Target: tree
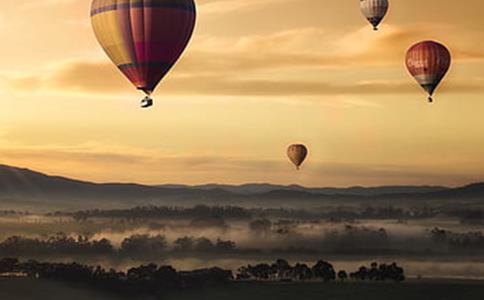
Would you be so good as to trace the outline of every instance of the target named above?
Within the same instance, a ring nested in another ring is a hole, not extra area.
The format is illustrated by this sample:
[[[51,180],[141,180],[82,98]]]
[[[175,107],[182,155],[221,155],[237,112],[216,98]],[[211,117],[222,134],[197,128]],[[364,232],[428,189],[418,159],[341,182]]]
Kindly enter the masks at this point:
[[[305,264],[302,264],[298,263],[294,266],[293,271],[293,278],[296,280],[305,281],[303,280],[308,280],[312,278],[312,273],[310,268]]]
[[[214,244],[208,239],[204,237],[201,237],[196,240],[195,246],[195,250],[201,252],[206,252],[213,251],[214,247]]]
[[[160,235],[155,236],[143,235],[134,235],[130,237],[125,239],[124,239],[121,245],[121,252],[132,254],[146,254],[159,253],[165,250],[167,246],[167,242],[165,237]]]
[[[215,247],[216,247],[217,251],[224,252],[231,252],[235,250],[236,248],[236,243],[230,240],[224,241],[220,239],[217,239]]]
[[[191,251],[194,249],[195,241],[193,237],[191,237],[185,236],[187,237],[178,238],[174,243],[175,247],[175,251],[183,251],[181,252]]]
[[[320,260],[311,268],[314,277],[317,278],[321,278],[323,281],[328,282],[336,279],[336,274],[334,269],[332,265],[326,261]]]
[[[272,223],[270,220],[266,219],[260,219],[250,222],[249,226],[250,230],[258,234],[262,234],[266,233],[270,231],[272,227]]]
[[[347,275],[346,271],[342,270],[338,272],[338,277],[341,282],[344,282],[348,277],[348,273]]]
[[[283,259],[277,259],[275,263],[271,266],[272,272],[276,275],[277,279],[282,280],[287,280],[291,279],[292,271],[293,270],[287,260]]]

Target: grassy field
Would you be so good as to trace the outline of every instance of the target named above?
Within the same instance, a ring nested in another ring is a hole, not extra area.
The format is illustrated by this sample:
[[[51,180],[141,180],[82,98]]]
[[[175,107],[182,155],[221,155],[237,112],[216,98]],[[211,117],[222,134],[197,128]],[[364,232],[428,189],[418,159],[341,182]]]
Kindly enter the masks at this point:
[[[351,300],[355,299],[362,300],[375,300],[379,299],[392,300],[457,300],[461,299],[470,300],[480,300],[484,299],[484,283],[480,282],[442,282],[421,282],[397,284],[373,284],[357,283],[333,284],[311,283],[289,284],[250,284],[240,283],[229,287],[199,291],[173,294],[166,298],[170,300],[186,300],[190,299],[205,300],[221,300],[225,299],[238,300],[264,300],[269,299],[286,300],[292,300],[296,299],[305,300]]]
[[[5,300],[115,300],[120,298],[103,292],[90,290],[61,283],[40,280],[24,279],[4,279],[0,278],[0,299]]]
[[[472,281],[451,281],[445,280],[427,281],[416,281],[399,284],[365,283],[335,283],[331,284],[313,283],[234,283],[224,287],[170,293],[161,299],[170,300],[255,300],[265,300],[269,299],[284,300],[292,300],[296,299],[307,300],[348,300],[384,299],[399,300],[480,300],[484,299],[484,282]],[[106,300],[123,299],[118,295],[111,295],[103,292],[90,290],[80,287],[54,282],[38,281],[27,279],[0,279],[0,299],[19,300],[66,300]],[[139,300],[152,300],[152,297],[140,297]]]

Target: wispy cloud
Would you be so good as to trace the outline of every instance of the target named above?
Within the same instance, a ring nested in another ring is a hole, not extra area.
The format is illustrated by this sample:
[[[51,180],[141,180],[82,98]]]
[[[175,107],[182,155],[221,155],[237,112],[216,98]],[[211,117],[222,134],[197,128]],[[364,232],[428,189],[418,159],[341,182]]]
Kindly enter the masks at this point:
[[[211,95],[249,97],[257,96],[264,97],[291,96],[351,95],[386,94],[403,94],[420,92],[419,88],[409,76],[407,80],[368,80],[338,83],[318,81],[312,78],[305,79],[249,79],[223,74],[219,75],[195,74],[174,76],[162,84],[164,94],[181,95]],[[3,77],[4,81],[12,89],[38,91],[49,91],[80,92],[94,94],[113,94],[122,93],[130,88],[130,83],[111,65],[107,63],[83,62],[72,62],[63,66],[47,76],[13,77]],[[445,93],[467,93],[484,92],[484,80],[479,77],[465,80],[459,79],[449,83],[445,87]]]
[[[21,9],[29,10],[30,9],[36,9],[42,7],[58,7],[61,5],[70,5],[79,3],[83,0],[45,0],[29,1],[25,1],[25,0],[20,5]]]
[[[293,0],[266,0],[262,1],[258,0],[200,0],[196,2],[199,4],[199,9],[201,13],[208,14],[226,13],[231,12],[238,11],[246,9],[254,9],[262,7],[276,3],[280,3],[286,1],[295,1]]]
[[[164,92],[181,95],[269,96],[294,95],[315,96],[319,95],[413,93],[418,90],[411,78],[389,80],[385,78],[366,80],[359,79],[355,76],[341,82],[319,80],[319,74],[356,67],[361,68],[381,65],[400,66],[404,74],[403,65],[404,50],[419,34],[417,28],[387,28],[385,32],[375,38],[368,30],[361,29],[338,38],[323,30],[312,28],[279,32],[268,36],[248,36],[235,39],[225,38],[201,38],[175,68],[163,85]],[[129,84],[107,59],[103,62],[95,61],[69,61],[36,74],[25,74],[21,76],[9,76],[5,73],[2,80],[12,88],[74,91],[90,93],[118,93],[129,88]],[[461,78],[448,84],[447,92],[474,92],[483,90],[482,80]],[[454,48],[458,60],[473,59],[482,59],[484,55],[473,49],[464,49]],[[294,73],[311,75],[295,77]]]
[[[77,149],[54,148],[28,148],[0,149],[0,156],[3,162],[32,168],[52,174],[57,174],[102,182],[114,172],[119,173],[115,180],[125,182],[138,182],[150,184],[175,183],[191,183],[195,184],[213,182],[219,182],[219,178],[224,177],[224,182],[231,183],[242,183],[247,181],[262,182],[268,182],[265,172],[270,169],[271,174],[270,181],[280,183],[291,183],[294,177],[293,168],[282,153],[278,159],[256,158],[219,155],[164,155],[149,153],[142,149],[136,154],[128,154],[124,151],[111,151],[88,149],[84,146]],[[457,169],[451,164],[444,163],[432,167],[432,172],[427,169],[431,166],[402,164],[365,164],[354,162],[320,162],[307,164],[304,168],[304,173],[299,176],[304,177],[307,185],[321,186],[325,178],[331,179],[332,184],[340,186],[355,184],[371,185],[380,184],[431,184],[436,181],[443,184],[456,185],[463,184],[484,177],[484,173],[478,168],[464,169],[470,166],[461,166]],[[87,163],[93,166],[87,170],[84,167]],[[246,179],[241,182],[241,177]]]

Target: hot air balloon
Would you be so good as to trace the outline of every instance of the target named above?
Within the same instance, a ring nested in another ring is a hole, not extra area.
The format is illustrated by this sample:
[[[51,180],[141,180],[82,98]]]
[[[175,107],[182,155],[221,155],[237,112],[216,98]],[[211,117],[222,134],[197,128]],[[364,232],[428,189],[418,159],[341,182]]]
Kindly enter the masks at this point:
[[[142,108],[152,106],[153,100],[149,97],[158,84],[172,68],[181,55],[188,44],[194,29],[196,18],[196,8],[194,0],[93,0],[91,8],[91,19],[94,32],[101,46],[112,61],[133,84],[138,89],[144,92],[146,96],[141,103]]]
[[[388,0],[360,0],[360,7],[363,14],[373,26],[374,31],[378,30],[378,26],[381,22],[385,16],[388,10],[389,6]]]
[[[451,55],[448,49],[442,44],[432,41],[423,41],[412,46],[408,51],[406,57],[406,65],[410,73],[417,81],[421,85],[423,89],[427,91],[429,95],[428,102],[434,102],[432,97],[439,84],[446,74],[450,67],[451,63]]]
[[[287,154],[292,163],[296,166],[296,167],[298,171],[300,167],[304,161],[307,156],[308,152],[307,147],[301,144],[293,144],[288,147]]]

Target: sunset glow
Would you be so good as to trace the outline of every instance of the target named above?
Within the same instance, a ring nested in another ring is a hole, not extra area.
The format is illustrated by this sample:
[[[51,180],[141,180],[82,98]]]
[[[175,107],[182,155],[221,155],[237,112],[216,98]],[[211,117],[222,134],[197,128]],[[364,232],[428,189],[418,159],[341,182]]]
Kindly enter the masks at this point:
[[[457,185],[484,179],[484,100],[484,37],[482,11],[484,3],[478,0],[467,0],[464,6],[456,1],[418,0],[393,0],[387,17],[377,33],[372,30],[353,1],[277,0],[199,0],[197,23],[193,39],[179,62],[154,93],[155,107],[150,110],[139,110],[138,103],[142,96],[111,63],[97,43],[91,28],[88,0],[17,0],[4,2],[0,14],[0,97],[0,163],[30,168],[48,173],[101,182],[178,183],[196,184],[212,182],[225,183],[266,182],[315,186],[383,185],[390,184],[434,184]],[[404,63],[405,52],[412,44],[425,39],[440,41],[448,46],[453,56],[453,63],[449,73],[435,95],[435,104],[427,104],[426,95],[406,71]],[[294,143],[305,143],[309,149],[309,155],[300,172],[296,172],[286,157],[286,147]]]

